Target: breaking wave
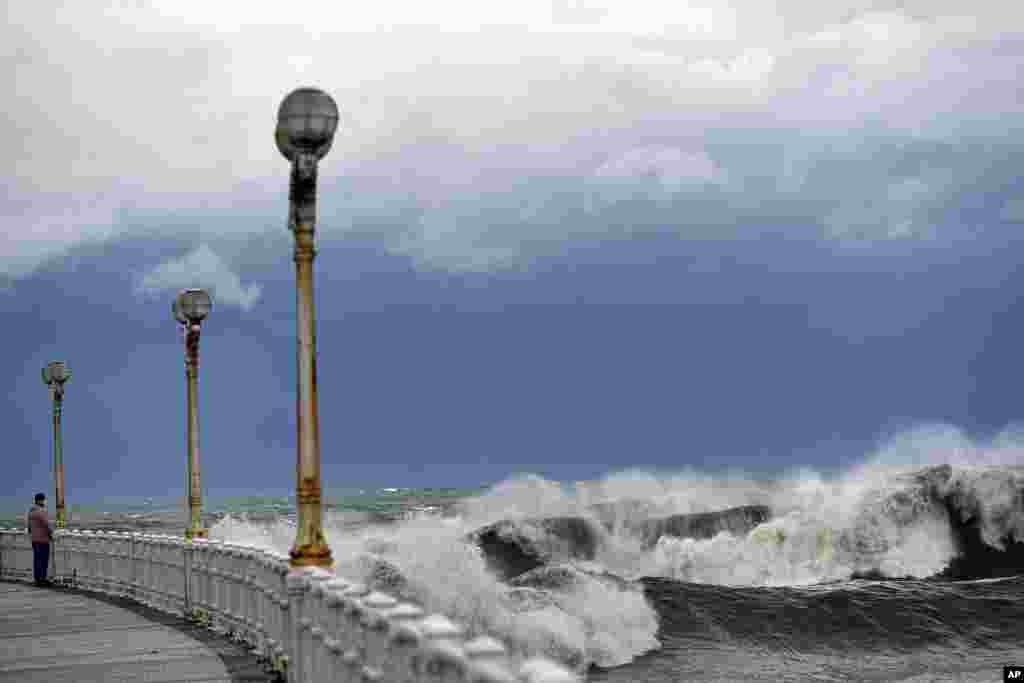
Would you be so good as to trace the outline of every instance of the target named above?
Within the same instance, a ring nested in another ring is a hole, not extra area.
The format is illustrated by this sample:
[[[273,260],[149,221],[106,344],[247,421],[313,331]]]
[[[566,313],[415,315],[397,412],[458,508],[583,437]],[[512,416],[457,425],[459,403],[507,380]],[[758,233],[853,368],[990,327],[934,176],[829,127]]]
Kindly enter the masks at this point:
[[[954,429],[932,428],[897,436],[864,463],[831,480],[807,469],[770,482],[737,476],[717,477],[690,471],[666,478],[632,471],[569,486],[530,475],[506,481],[442,514],[437,510],[408,515],[392,524],[337,512],[324,523],[339,573],[418,602],[463,622],[472,631],[503,635],[519,654],[547,653],[578,669],[621,666],[662,645],[666,614],[650,598],[651,586],[670,582],[750,589],[843,582],[858,578],[977,579],[1024,574],[1024,454],[1015,435],[1004,435],[984,446],[976,446]],[[288,551],[295,530],[282,519],[259,523],[226,517],[211,530],[212,537]]]

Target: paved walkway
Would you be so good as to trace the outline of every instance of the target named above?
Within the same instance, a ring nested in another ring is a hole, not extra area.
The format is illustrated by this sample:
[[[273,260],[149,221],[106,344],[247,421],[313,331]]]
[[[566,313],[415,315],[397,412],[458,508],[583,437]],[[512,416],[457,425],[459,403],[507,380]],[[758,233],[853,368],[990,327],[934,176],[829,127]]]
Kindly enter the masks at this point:
[[[23,583],[0,581],[0,682],[39,683],[133,682],[162,683],[270,683],[274,678],[265,673],[246,647],[176,617],[152,610],[129,600],[90,593],[79,589],[41,588]]]

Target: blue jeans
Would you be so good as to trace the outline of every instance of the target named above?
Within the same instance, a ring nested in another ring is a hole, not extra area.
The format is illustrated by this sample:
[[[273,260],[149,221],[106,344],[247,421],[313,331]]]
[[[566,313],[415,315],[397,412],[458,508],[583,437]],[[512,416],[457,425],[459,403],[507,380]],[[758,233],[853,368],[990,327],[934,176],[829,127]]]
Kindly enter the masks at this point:
[[[46,579],[48,573],[48,569],[50,553],[50,543],[40,543],[32,542],[33,554],[33,572],[36,582]]]

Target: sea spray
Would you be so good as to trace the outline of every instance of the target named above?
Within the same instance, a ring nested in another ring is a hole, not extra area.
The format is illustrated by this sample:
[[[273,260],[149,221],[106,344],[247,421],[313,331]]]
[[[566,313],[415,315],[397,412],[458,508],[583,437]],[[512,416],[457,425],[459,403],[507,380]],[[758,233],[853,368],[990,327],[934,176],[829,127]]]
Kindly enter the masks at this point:
[[[659,622],[639,586],[605,581],[581,573],[577,582],[534,591],[540,598],[524,602],[523,592],[502,582],[489,570],[479,550],[466,539],[480,525],[481,518],[445,518],[423,513],[392,524],[377,524],[355,528],[345,520],[328,516],[324,528],[340,576],[357,578],[423,604],[428,610],[442,612],[466,626],[471,634],[488,633],[505,637],[515,652],[522,655],[546,654],[580,670],[592,664],[605,667],[621,665],[658,646],[655,636]],[[211,528],[211,537],[286,552],[293,541],[294,529],[280,521],[258,524],[230,515]]]
[[[428,506],[403,512],[394,523],[342,510],[326,510],[325,529],[339,572],[416,600],[467,625],[471,631],[504,635],[517,652],[550,654],[580,669],[589,664],[614,667],[658,647],[659,619],[639,585],[650,586],[649,577],[762,590],[844,580],[854,576],[931,577],[945,571],[965,554],[1008,550],[1021,539],[1023,529],[1021,450],[1012,444],[980,448],[940,448],[933,433],[928,435],[929,458],[913,440],[897,439],[863,462],[830,479],[806,468],[769,482],[738,475],[715,477],[690,470],[664,478],[638,472],[618,473],[601,481],[564,484],[529,475],[504,481],[484,494],[462,500],[444,516]],[[281,518],[265,524],[228,517],[213,527],[212,536],[288,552],[295,530]],[[497,573],[486,555],[505,552],[499,544],[488,547],[479,540],[486,529],[533,560]],[[986,563],[966,563],[959,577],[976,578]],[[964,529],[974,529],[981,548],[964,546]],[[1015,557],[1008,555],[1000,571],[1020,571]]]

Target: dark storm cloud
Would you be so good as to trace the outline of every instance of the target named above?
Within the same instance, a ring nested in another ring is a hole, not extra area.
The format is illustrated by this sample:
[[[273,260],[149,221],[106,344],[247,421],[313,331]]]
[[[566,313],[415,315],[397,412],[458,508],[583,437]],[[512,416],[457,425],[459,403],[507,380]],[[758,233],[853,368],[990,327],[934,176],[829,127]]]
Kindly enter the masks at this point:
[[[937,166],[908,175],[875,165],[897,157],[917,139],[958,149],[980,130],[995,141],[1020,127],[1020,11],[1003,5],[978,7],[967,17],[952,3],[783,3],[753,7],[724,3],[687,6],[607,1],[565,6],[538,1],[497,12],[460,4],[424,12],[408,3],[394,2],[341,14],[324,4],[299,15],[266,8],[240,15],[200,3],[18,4],[4,33],[4,69],[18,94],[7,109],[5,177],[12,200],[0,209],[4,218],[27,226],[17,243],[7,240],[0,251],[3,272],[16,277],[76,243],[158,232],[160,225],[124,224],[124,207],[171,211],[255,201],[284,170],[269,135],[278,98],[294,84],[311,78],[335,94],[343,108],[343,133],[323,172],[378,183],[383,202],[412,200],[425,208],[422,221],[385,240],[419,260],[444,267],[483,267],[529,256],[539,235],[554,243],[605,230],[601,223],[551,222],[538,207],[563,201],[520,192],[522,178],[563,178],[567,192],[599,196],[590,180],[601,169],[618,168],[622,183],[665,202],[701,194],[679,169],[658,166],[705,157],[718,169],[706,204],[716,223],[752,222],[797,211],[818,227],[823,239],[924,237],[941,227],[932,214],[965,191],[964,174]],[[974,165],[994,164],[1017,151],[975,148]],[[480,196],[493,202],[477,209],[494,223],[486,229],[464,219]],[[266,230],[265,219],[235,228],[250,236]],[[879,145],[879,126],[891,128],[891,149]],[[613,202],[623,192],[604,182]],[[648,153],[652,162],[628,165]]]
[[[200,0],[141,3],[15,3],[0,33],[0,71],[10,85],[0,159],[0,306],[8,324],[3,357],[11,385],[4,413],[16,493],[35,491],[48,481],[48,409],[38,367],[62,356],[76,372],[66,411],[68,474],[79,491],[180,490],[183,440],[180,332],[169,314],[175,289],[205,285],[217,301],[203,336],[204,470],[213,489],[279,486],[291,477],[294,397],[294,276],[287,217],[287,165],[272,143],[279,98],[297,85],[317,84],[336,96],[343,127],[321,169],[316,280],[324,471],[340,479],[389,477],[382,485],[475,484],[542,463],[550,475],[577,478],[628,465],[666,467],[706,463],[773,469],[795,463],[834,464],[862,456],[879,435],[922,423],[949,423],[971,435],[996,432],[1020,416],[1013,372],[1021,331],[1022,185],[1022,12],[1014,3],[890,2],[624,2],[416,3],[252,5],[242,12]]]

